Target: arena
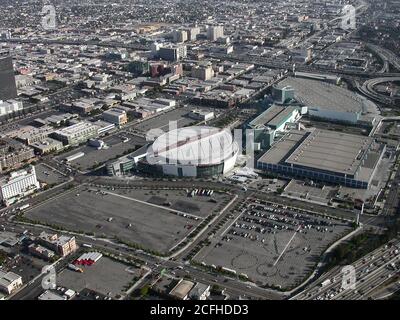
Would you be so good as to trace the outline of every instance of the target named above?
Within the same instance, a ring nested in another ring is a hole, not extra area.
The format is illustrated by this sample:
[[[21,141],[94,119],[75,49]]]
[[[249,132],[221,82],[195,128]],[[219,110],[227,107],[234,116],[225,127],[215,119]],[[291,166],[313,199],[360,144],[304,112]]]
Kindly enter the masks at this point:
[[[138,164],[139,170],[152,174],[182,177],[206,177],[225,174],[231,170],[235,164],[239,150],[238,144],[233,138],[232,134],[229,130],[203,126],[192,126],[173,130],[158,137],[149,148],[145,159],[141,160]]]

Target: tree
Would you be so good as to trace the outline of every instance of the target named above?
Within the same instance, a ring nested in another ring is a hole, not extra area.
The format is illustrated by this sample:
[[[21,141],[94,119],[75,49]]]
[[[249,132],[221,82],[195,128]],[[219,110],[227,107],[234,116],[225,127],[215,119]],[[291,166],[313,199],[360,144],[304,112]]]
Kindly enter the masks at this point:
[[[149,291],[149,287],[150,286],[146,285],[145,286],[141,288],[140,292],[141,296],[145,297],[146,296],[148,295]]]

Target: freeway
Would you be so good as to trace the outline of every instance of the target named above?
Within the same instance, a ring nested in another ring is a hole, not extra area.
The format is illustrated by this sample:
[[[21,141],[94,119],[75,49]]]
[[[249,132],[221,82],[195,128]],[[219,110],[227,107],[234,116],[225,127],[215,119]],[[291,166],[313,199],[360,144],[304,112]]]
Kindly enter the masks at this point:
[[[381,247],[366,255],[352,264],[355,269],[356,280],[354,288],[345,289],[342,285],[343,276],[341,267],[336,267],[323,275],[315,282],[298,294],[290,298],[290,300],[314,300],[337,299],[365,299],[372,290],[384,282],[388,280],[388,275],[393,274],[393,270],[390,269],[391,264],[398,262],[400,257],[399,252],[400,244],[400,240],[397,239]]]
[[[384,77],[374,78],[366,81],[361,85],[363,86],[358,85],[358,90],[365,95],[370,98],[381,103],[385,104],[392,105],[396,102],[396,98],[381,94],[375,91],[374,87],[382,83],[393,82],[400,82],[400,77],[398,76],[396,77]]]

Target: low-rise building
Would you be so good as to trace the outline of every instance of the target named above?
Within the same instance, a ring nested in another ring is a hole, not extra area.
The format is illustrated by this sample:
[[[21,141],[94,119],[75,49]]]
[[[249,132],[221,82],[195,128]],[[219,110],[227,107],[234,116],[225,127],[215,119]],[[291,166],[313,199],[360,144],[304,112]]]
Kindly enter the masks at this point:
[[[48,137],[41,140],[31,144],[31,147],[37,152],[41,155],[59,151],[63,149],[64,147],[62,142]]]
[[[46,260],[51,260],[55,255],[55,253],[53,251],[46,248],[40,245],[32,243],[28,248],[29,252],[33,255]]]
[[[76,251],[77,247],[75,237],[63,236],[59,236],[56,234],[50,234],[42,231],[38,238],[38,242],[44,246],[52,250],[62,257],[64,257]]]
[[[0,140],[0,172],[5,171],[16,169],[20,167],[25,163],[34,158],[35,158],[34,150],[30,147],[26,146],[21,143],[11,139],[4,138]]]
[[[189,293],[194,286],[194,283],[188,280],[183,279],[182,278],[170,292],[169,295],[174,298],[176,299],[183,300],[187,300],[189,297]]]
[[[197,110],[193,110],[189,113],[189,117],[196,120],[206,121],[210,120],[214,118],[214,112],[210,111]]]
[[[190,290],[189,294],[189,298],[193,300],[205,300],[209,297],[210,293],[210,285],[202,284],[203,283],[198,283]]]
[[[0,291],[4,292],[9,295],[16,291],[19,288],[23,285],[22,278],[22,277],[12,272],[8,272],[1,270],[0,271]]]
[[[23,109],[23,105],[21,101],[11,100],[4,101],[0,100],[0,116],[1,116],[13,113],[19,111]]]
[[[77,145],[97,136],[99,128],[95,124],[88,122],[83,121],[78,123],[77,123],[68,127],[55,131],[51,136],[56,139],[60,141],[65,145]]]
[[[103,120],[114,124],[119,126],[127,123],[128,121],[127,113],[123,110],[117,108],[113,108],[113,109],[106,111],[103,114]]]

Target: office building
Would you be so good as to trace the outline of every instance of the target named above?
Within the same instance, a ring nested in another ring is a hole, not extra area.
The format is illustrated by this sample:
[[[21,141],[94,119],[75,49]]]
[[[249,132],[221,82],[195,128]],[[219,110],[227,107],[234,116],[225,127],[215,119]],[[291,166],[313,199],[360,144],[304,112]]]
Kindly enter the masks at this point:
[[[158,51],[157,52],[157,56],[162,59],[169,61],[179,61],[187,57],[187,49],[186,45],[181,45],[177,44],[179,45],[169,45],[160,47]]]
[[[36,175],[35,168],[36,167],[32,166],[27,169],[17,171],[10,173],[10,175],[5,177],[0,180],[0,201],[4,203],[5,205],[9,205],[30,194],[31,194],[40,188],[40,185],[38,181]]]
[[[4,100],[3,101],[16,98],[17,96],[17,91],[15,78],[12,59],[9,55],[5,56],[0,55],[0,100]]]
[[[42,139],[30,144],[30,145],[38,154],[42,155],[47,154],[53,152],[61,151],[64,147],[63,143],[60,141],[47,137]]]

